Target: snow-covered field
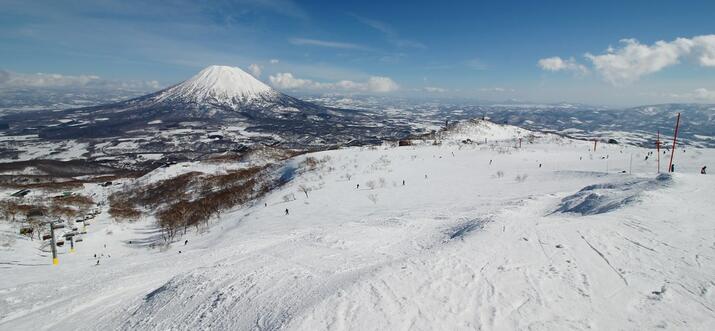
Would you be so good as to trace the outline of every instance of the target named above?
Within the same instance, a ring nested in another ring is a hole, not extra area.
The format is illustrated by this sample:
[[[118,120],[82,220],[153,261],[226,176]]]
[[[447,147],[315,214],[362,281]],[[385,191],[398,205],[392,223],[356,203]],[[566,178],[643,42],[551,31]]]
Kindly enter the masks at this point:
[[[479,145],[458,143],[471,133],[467,130],[440,145],[427,144],[403,147],[352,148],[302,155],[288,162],[289,167],[310,156],[323,161],[316,170],[303,173],[253,205],[225,213],[202,235],[191,232],[167,248],[150,248],[148,239],[157,234],[150,220],[129,224],[112,222],[103,212],[72,255],[61,248],[60,266],[52,266],[46,253],[38,251],[38,242],[19,239],[0,249],[0,330],[166,329],[357,330],[584,329],[623,330],[664,329],[715,330],[715,234],[714,215],[715,176],[698,174],[702,165],[715,165],[715,150],[690,148],[676,152],[676,174],[656,178],[655,156],[645,160],[648,150],[629,146],[601,145],[592,153],[593,143],[546,136],[517,150],[513,139]],[[486,138],[476,129],[471,140],[481,142]],[[299,190],[300,185],[312,188],[307,195]]]

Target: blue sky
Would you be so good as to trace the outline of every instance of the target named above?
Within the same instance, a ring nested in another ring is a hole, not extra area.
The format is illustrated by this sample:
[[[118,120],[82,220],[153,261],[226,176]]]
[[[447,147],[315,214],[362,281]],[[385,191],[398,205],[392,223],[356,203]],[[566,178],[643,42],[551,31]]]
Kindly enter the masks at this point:
[[[52,80],[44,80],[34,85],[53,84],[83,85],[95,80],[149,82],[146,86],[165,86],[185,79],[207,65],[218,64],[238,66],[254,73],[261,80],[289,93],[357,93],[405,96],[455,97],[497,101],[514,99],[537,102],[579,102],[595,104],[626,105],[671,102],[715,102],[715,1],[451,1],[299,1],[282,0],[194,1],[183,0],[163,1],[109,0],[75,1],[0,1],[0,69],[25,78],[13,81],[26,83],[39,73],[59,74]]]

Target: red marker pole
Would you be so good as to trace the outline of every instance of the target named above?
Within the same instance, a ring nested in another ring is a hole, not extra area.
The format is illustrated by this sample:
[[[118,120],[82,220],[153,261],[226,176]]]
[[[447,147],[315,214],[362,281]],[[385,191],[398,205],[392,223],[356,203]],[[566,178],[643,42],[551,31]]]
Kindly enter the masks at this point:
[[[668,171],[672,173],[672,167],[674,155],[676,147],[677,137],[679,127],[680,113],[678,113],[677,116],[676,125],[673,140],[673,142],[671,154]]]

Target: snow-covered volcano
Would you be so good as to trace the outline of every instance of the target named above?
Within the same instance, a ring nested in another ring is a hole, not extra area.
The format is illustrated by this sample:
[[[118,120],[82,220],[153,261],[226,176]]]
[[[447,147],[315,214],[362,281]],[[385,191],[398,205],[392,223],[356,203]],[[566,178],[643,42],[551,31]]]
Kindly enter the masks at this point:
[[[161,102],[166,101],[199,104],[208,104],[228,106],[234,108],[259,100],[263,101],[278,100],[283,95],[239,68],[227,66],[211,65],[186,81],[166,89],[154,95],[153,100]]]
[[[279,135],[283,141],[298,142],[310,141],[315,143],[378,140],[385,137],[404,136],[408,130],[374,126],[375,122],[382,120],[379,114],[327,107],[298,99],[275,90],[237,67],[213,65],[206,68],[187,80],[160,91],[125,101],[92,107],[69,109],[59,112],[45,112],[10,120],[16,122],[24,122],[17,126],[37,127],[39,123],[47,123],[37,131],[41,137],[50,139],[71,138],[89,138],[123,136],[145,132],[189,126],[213,130],[229,126],[261,133],[265,136]]]
[[[115,104],[95,107],[101,109],[117,109],[137,111],[162,112],[170,110],[172,114],[166,114],[174,117],[187,115],[193,118],[200,117],[214,117],[224,115],[233,116],[237,113],[250,117],[261,116],[271,117],[277,114],[289,112],[299,113],[303,112],[320,113],[324,112],[324,108],[292,97],[279,92],[237,67],[213,65],[204,69],[192,77],[178,84],[154,93]]]

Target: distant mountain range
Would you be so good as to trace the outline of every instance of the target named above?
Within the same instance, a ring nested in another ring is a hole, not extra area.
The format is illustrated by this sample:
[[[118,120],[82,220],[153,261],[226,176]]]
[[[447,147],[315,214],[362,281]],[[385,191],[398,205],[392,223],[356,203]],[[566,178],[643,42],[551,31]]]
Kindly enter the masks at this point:
[[[523,103],[473,104],[462,102],[422,102],[410,100],[367,97],[314,97],[302,100],[279,92],[238,68],[222,66],[210,66],[185,81],[154,93],[96,106],[63,109],[56,107],[33,111],[12,111],[0,115],[0,160],[26,160],[38,158],[70,159],[80,157],[117,167],[138,164],[149,167],[169,161],[192,160],[215,154],[243,154],[247,149],[263,146],[305,150],[332,148],[338,146],[376,144],[386,140],[396,140],[441,129],[448,123],[476,118],[487,118],[496,123],[513,125],[532,130],[558,133],[581,139],[615,140],[620,143],[653,146],[658,130],[664,140],[672,136],[675,114],[682,112],[680,138],[683,145],[706,147],[715,147],[715,105],[689,104],[673,104],[614,109],[575,104],[527,104]]]
[[[715,147],[715,104],[661,104],[619,109],[579,104],[561,103],[557,104],[511,103],[487,104],[472,104],[464,102],[435,101],[429,102],[415,102],[411,100],[394,100],[370,97],[361,98],[335,97],[314,97],[307,100],[323,105],[377,111],[389,112],[392,121],[409,122],[422,125],[441,126],[446,120],[455,121],[485,117],[497,123],[511,124],[533,130],[554,132],[582,139],[615,139],[620,142],[652,147],[659,130],[662,137],[672,136],[677,112],[682,114],[680,132],[681,143],[702,147]]]

